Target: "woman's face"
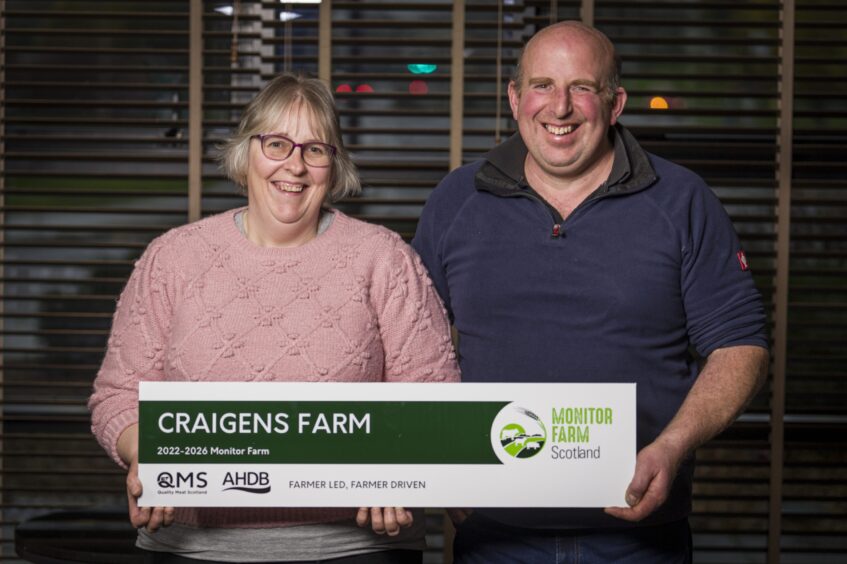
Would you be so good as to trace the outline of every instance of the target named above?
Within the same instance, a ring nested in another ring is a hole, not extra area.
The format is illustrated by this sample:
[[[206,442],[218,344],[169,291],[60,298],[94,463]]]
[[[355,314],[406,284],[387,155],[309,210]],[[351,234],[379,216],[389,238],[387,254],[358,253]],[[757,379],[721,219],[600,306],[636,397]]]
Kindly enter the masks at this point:
[[[262,246],[297,246],[303,244],[316,236],[321,207],[326,197],[332,167],[315,167],[304,163],[300,146],[295,149],[289,157],[281,161],[270,160],[263,154],[260,138],[252,138],[249,145],[247,183],[248,207],[247,235],[250,240]],[[291,111],[264,134],[275,133],[281,134],[299,144],[309,142],[326,142],[313,127],[309,109],[302,103],[292,105]]]

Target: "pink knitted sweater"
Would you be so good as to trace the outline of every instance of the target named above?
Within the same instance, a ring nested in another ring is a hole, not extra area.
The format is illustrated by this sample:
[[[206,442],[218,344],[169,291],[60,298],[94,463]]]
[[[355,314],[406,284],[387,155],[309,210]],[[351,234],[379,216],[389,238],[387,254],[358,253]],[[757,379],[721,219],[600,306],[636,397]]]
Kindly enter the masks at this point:
[[[151,243],[137,264],[118,302],[106,355],[96,379],[89,403],[93,433],[115,461],[122,465],[116,450],[117,439],[126,428],[138,420],[137,390],[139,380],[348,381],[456,381],[459,377],[444,309],[416,253],[396,234],[384,228],[357,221],[337,211],[329,228],[309,243],[295,248],[270,248],[254,246],[237,228],[234,219],[237,209],[171,230]],[[177,509],[176,521],[189,525],[215,527],[270,527],[334,521],[355,516],[352,509],[246,508],[181,509]]]

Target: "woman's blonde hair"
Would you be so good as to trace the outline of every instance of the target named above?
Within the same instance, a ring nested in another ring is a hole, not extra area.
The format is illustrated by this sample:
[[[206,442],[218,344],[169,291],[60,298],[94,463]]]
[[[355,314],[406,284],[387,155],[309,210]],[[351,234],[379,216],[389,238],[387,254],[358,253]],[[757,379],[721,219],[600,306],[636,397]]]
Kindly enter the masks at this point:
[[[358,195],[362,189],[356,167],[343,145],[338,114],[331,92],[322,81],[300,75],[285,73],[274,78],[263,88],[245,108],[236,132],[221,148],[219,160],[221,167],[230,179],[246,191],[249,161],[249,146],[253,136],[269,132],[290,112],[298,110],[301,103],[307,109],[313,126],[321,141],[336,146],[336,152],[331,164],[331,171],[327,197],[327,202],[335,202],[346,197]]]

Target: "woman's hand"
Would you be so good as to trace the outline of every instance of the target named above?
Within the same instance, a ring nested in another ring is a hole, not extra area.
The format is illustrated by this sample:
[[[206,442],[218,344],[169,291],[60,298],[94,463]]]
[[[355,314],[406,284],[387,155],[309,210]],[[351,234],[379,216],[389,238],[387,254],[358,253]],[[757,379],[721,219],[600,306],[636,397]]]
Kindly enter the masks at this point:
[[[138,425],[132,425],[125,430],[119,438],[117,447],[118,453],[123,461],[128,464],[128,470],[126,482],[129,518],[131,523],[135,528],[146,527],[147,531],[153,533],[161,527],[171,525],[174,519],[174,507],[138,507],[138,499],[142,493],[142,485],[138,476]]]
[[[174,507],[138,507],[138,500],[142,492],[142,486],[138,476],[138,468],[137,457],[135,457],[130,464],[126,482],[127,486],[127,490],[129,517],[132,524],[136,528],[144,526],[148,532],[153,533],[161,527],[171,525],[174,519]]]
[[[373,531],[378,534],[387,534],[390,536],[395,536],[399,534],[401,529],[409,527],[413,524],[413,515],[411,511],[400,507],[363,507],[358,510],[356,518],[357,525],[364,528],[370,522]]]

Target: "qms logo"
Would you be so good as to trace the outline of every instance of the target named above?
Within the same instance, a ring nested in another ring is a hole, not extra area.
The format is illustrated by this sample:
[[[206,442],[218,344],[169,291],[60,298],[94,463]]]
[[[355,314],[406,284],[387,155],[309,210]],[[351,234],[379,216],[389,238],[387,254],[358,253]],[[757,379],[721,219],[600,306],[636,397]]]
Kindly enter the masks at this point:
[[[180,472],[173,474],[169,472],[161,472],[157,477],[157,483],[160,488],[180,488],[184,487],[193,488],[207,488],[207,472],[197,472],[199,473],[189,472],[184,474]]]

